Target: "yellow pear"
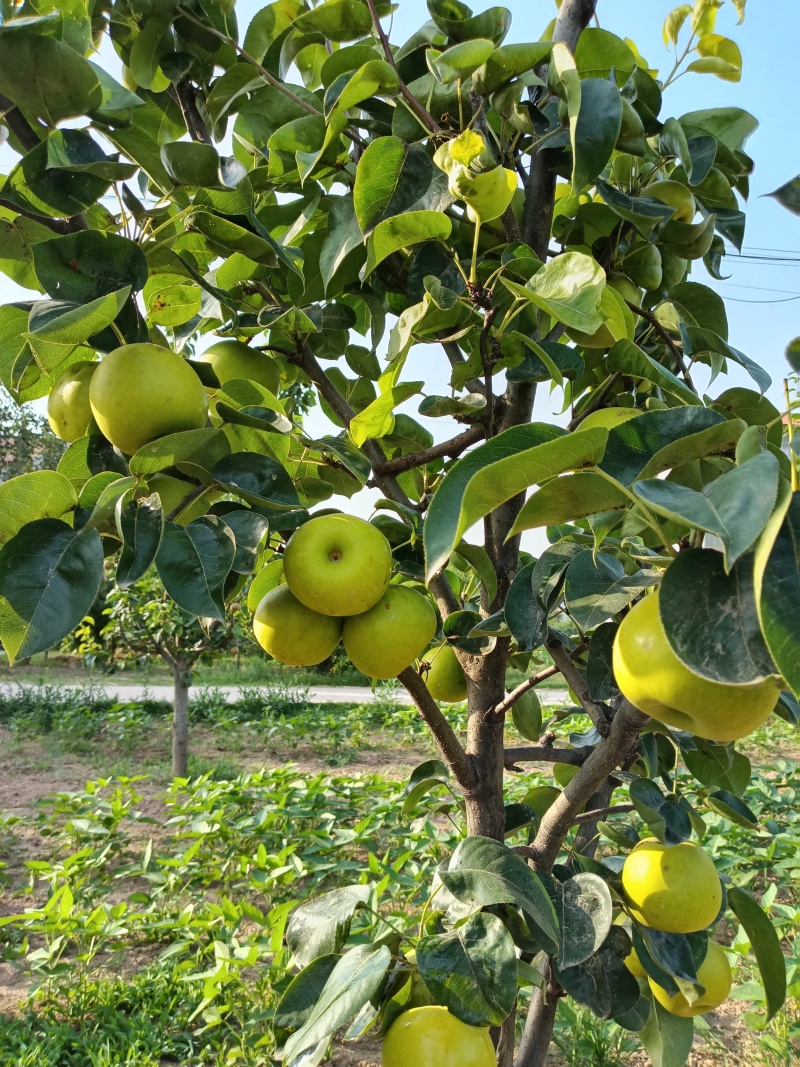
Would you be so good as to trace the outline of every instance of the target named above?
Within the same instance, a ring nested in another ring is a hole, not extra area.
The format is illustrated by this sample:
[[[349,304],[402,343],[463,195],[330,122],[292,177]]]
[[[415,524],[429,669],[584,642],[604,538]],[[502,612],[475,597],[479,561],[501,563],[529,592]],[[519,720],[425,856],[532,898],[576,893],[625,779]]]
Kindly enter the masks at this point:
[[[254,635],[260,646],[274,658],[283,663],[294,666],[311,666],[322,662],[332,653],[341,638],[342,620],[315,612],[298,601],[286,585],[281,585],[267,593],[256,608],[253,623]]]

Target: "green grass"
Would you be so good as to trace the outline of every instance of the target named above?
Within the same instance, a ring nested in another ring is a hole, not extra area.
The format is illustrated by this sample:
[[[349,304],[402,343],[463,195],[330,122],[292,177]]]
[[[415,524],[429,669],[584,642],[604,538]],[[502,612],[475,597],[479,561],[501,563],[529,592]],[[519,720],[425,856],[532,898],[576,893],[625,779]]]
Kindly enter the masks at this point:
[[[374,906],[384,922],[413,938],[435,868],[456,846],[462,832],[458,805],[439,811],[448,794],[436,789],[403,815],[404,784],[375,775],[300,773],[293,767],[240,774],[240,759],[258,743],[280,736],[290,747],[312,743],[336,768],[370,745],[421,745],[427,735],[415,713],[383,699],[370,706],[309,706],[298,690],[246,691],[239,704],[227,705],[210,689],[192,706],[193,721],[228,742],[222,756],[193,756],[189,783],[172,785],[164,759],[142,760],[143,745],[157,727],[166,737],[168,707],[118,704],[54,688],[0,700],[0,719],[14,744],[37,738],[53,751],[80,744],[106,776],[112,765],[116,775],[46,799],[22,827],[17,816],[0,821],[0,913],[16,912],[0,924],[0,958],[29,972],[32,996],[25,1014],[0,1017],[0,1067],[151,1067],[246,1064],[266,1067],[275,1051],[270,1014],[294,971],[282,937],[288,915],[297,902],[338,886],[368,881],[375,886]],[[751,1031],[747,1061],[768,1066],[796,1063],[800,1030],[800,909],[795,888],[800,878],[800,776],[796,763],[781,756],[797,739],[788,725],[774,719],[748,742],[756,769],[744,799],[756,816],[757,828],[750,831],[706,810],[705,846],[722,873],[757,894],[778,928],[786,958],[792,1000],[765,1030],[762,1026],[764,993],[746,936],[734,924],[722,931],[737,960],[735,997],[743,1001]],[[566,1000],[558,1009],[555,1044],[568,1067],[611,1067],[629,1062],[638,1039]],[[531,786],[551,783],[549,771],[536,769],[510,780],[507,800],[518,803]],[[369,936],[376,920],[369,912],[358,912],[351,931],[351,944]],[[560,735],[584,728],[579,717],[557,725]],[[145,791],[162,795],[163,810],[142,802]],[[454,726],[464,730],[463,707],[448,710]],[[620,851],[607,839],[601,840],[601,856]],[[691,779],[683,773],[678,784],[691,795]],[[524,844],[526,831],[520,830],[509,841]],[[626,799],[623,785],[614,801]]]

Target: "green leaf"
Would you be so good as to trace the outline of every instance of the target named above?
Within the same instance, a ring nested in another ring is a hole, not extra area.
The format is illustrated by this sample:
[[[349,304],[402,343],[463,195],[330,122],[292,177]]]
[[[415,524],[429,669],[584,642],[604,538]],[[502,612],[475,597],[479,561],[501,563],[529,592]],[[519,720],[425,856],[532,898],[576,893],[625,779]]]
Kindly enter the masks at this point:
[[[235,539],[236,553],[231,569],[238,574],[250,575],[253,571],[268,528],[268,520],[257,512],[252,510],[243,509],[226,512],[222,517],[223,521],[232,531]]]
[[[230,220],[205,210],[195,210],[185,217],[185,226],[186,230],[203,234],[221,254],[227,255],[238,252],[257,263],[272,267],[277,265],[276,247],[270,239]]]
[[[368,255],[363,274],[364,280],[392,253],[424,241],[447,240],[451,234],[452,224],[450,218],[438,211],[418,210],[389,218],[379,223],[368,237],[367,244]]]
[[[107,156],[92,138],[84,130],[70,129],[58,129],[49,136],[47,143],[47,168],[80,173],[87,173],[109,181],[122,181],[131,179],[138,169],[136,165],[126,162],[120,162],[118,156]]]
[[[770,653],[788,686],[796,696],[800,696],[800,613],[797,608],[800,603],[800,493],[794,492],[760,577],[758,608],[763,636]]]
[[[601,428],[593,428],[577,434],[568,434],[555,427],[540,422],[506,430],[462,458],[451,468],[433,496],[424,530],[427,575],[431,578],[444,565],[461,536],[476,522],[499,505],[533,484],[543,482],[563,471],[596,464],[603,455],[607,431]]]
[[[582,963],[596,953],[605,940],[611,927],[613,912],[611,894],[605,881],[595,874],[579,873],[568,879],[562,885],[562,915],[560,920],[561,942],[558,956],[559,968],[569,968]]]
[[[691,549],[679,554],[667,570],[661,584],[659,599],[660,616],[670,645],[686,666],[701,677],[727,685],[742,685],[760,681],[775,674],[775,668],[761,632],[754,593],[753,562],[749,556],[739,560],[729,572],[725,571],[722,553],[707,549]]]
[[[466,1025],[481,1027],[501,1024],[514,1006],[517,990],[517,963],[514,943],[510,934],[500,919],[490,914],[478,913],[450,932],[423,938],[418,944],[416,960],[420,974],[436,1003],[443,1005]]]
[[[246,171],[243,165],[234,159],[220,157],[213,145],[190,141],[175,141],[161,146],[161,160],[167,172],[176,184],[198,187],[223,188],[235,188],[246,175]]]
[[[224,589],[225,580],[232,566],[235,553],[234,537],[229,528],[219,518],[203,517],[184,527],[165,521],[162,539],[156,555],[156,566],[160,577],[169,595],[181,608],[198,617],[216,619],[222,622],[225,618]]]
[[[745,110],[735,107],[722,107],[686,113],[678,119],[682,125],[699,127],[719,141],[726,148],[733,152],[741,150],[748,137],[758,128],[758,121]]]
[[[721,337],[713,331],[699,327],[690,326],[685,329],[685,333],[689,340],[690,346],[690,354],[696,357],[708,353],[716,353],[739,364],[745,368],[759,387],[762,394],[768,390],[772,383],[772,378],[760,365],[740,351],[731,346]]]
[[[680,449],[682,438],[691,438],[720,423],[723,418],[718,412],[694,406],[647,412],[616,427],[609,431],[605,453],[600,468],[623,485],[630,486],[653,461],[657,454],[674,444],[676,449]]]
[[[140,291],[147,280],[148,268],[144,254],[137,244],[123,237],[91,230],[84,231],[37,244],[33,249],[33,259],[37,277],[47,293],[54,299],[86,303],[129,286],[135,291]]]
[[[512,581],[507,596],[504,607],[504,616],[506,624],[520,651],[531,651],[541,646],[547,637],[548,623],[548,612],[535,595],[535,591],[532,586],[532,576],[536,562],[531,562],[522,567]]]
[[[786,996],[786,964],[775,928],[751,894],[739,887],[728,887],[728,904],[745,930],[758,964],[766,996],[767,1010],[767,1023],[783,1006]]]
[[[639,1037],[649,1055],[652,1067],[684,1067],[691,1051],[694,1033],[694,1022],[692,1018],[682,1018],[672,1014],[654,999],[650,1016],[643,1029],[639,1031]]]
[[[332,953],[315,959],[292,979],[281,997],[275,1010],[273,1024],[276,1030],[298,1030],[305,1024],[319,998],[330,975],[340,958],[339,954]]]
[[[303,1026],[289,1037],[284,1048],[284,1058],[287,1065],[297,1061],[302,1053],[323,1043],[323,1051],[331,1034],[354,1019],[380,988],[391,960],[391,952],[387,946],[359,945],[343,955],[332,971],[319,998]],[[328,6],[334,0],[328,0],[322,7]]]
[[[461,540],[455,550],[474,570],[485,589],[489,603],[493,602],[497,594],[497,574],[488,554],[483,546],[473,545]]]
[[[532,71],[547,59],[552,49],[551,42],[540,41],[531,43],[523,43],[503,45],[495,49],[482,66],[472,74],[472,85],[478,95],[487,96],[518,76]]]
[[[302,0],[278,0],[260,9],[253,17],[248,26],[243,43],[244,51],[258,62],[261,63],[270,47],[292,24],[295,19],[306,9]]]
[[[0,27],[0,91],[14,102],[26,114],[46,121],[48,125],[54,126],[63,119],[81,116],[101,105],[103,94],[97,75],[88,62],[62,41],[19,28],[13,29],[8,24]]]
[[[731,419],[711,426],[696,433],[681,437],[660,449],[651,457],[638,476],[642,479],[652,478],[666,470],[710,456],[731,453],[747,426],[741,419]]]
[[[613,926],[598,951],[582,963],[573,967],[559,967],[558,960],[554,961],[554,971],[559,981],[573,999],[588,1006],[595,1015],[602,1019],[622,1017],[634,1010],[639,999],[639,989],[636,979],[627,969],[623,961],[630,949],[630,940],[624,930]]]
[[[575,51],[575,60],[578,72],[583,80],[582,90],[585,90],[588,79],[597,79],[608,80],[613,72],[616,86],[621,89],[630,78],[637,65],[634,53],[625,41],[609,31],[596,27],[587,27],[580,36]]]
[[[624,608],[646,588],[659,580],[655,572],[639,571],[627,576],[621,562],[614,557],[603,553],[592,554],[587,552],[578,556],[570,563],[566,573],[565,597],[569,612],[582,630],[589,631]]]
[[[528,913],[551,943],[547,949],[555,951],[558,944],[558,920],[551,900],[541,880],[524,862],[502,843],[480,836],[470,836],[460,842],[450,860],[447,870],[440,870],[441,881],[456,899],[476,910],[494,904],[513,903]]]
[[[464,41],[484,37],[492,40],[499,45],[510,28],[512,16],[508,9],[501,7],[489,8],[474,17],[468,6],[456,0],[428,0],[428,9],[436,26],[449,37],[456,41]]]
[[[658,840],[670,846],[689,839],[692,832],[692,825],[687,812],[674,796],[665,795],[654,782],[646,778],[640,777],[633,780],[630,784],[630,797],[638,814]]]
[[[404,792],[404,800],[401,812],[403,818],[412,814],[416,809],[420,800],[433,789],[449,783],[451,775],[448,766],[440,760],[434,759],[424,762],[416,767],[410,776]]]
[[[640,235],[648,241],[654,233],[659,232],[674,214],[674,209],[654,199],[643,196],[633,197],[602,181],[596,181],[596,187],[605,203],[615,215],[627,222],[631,223]]]
[[[169,467],[179,467],[184,463],[211,472],[217,462],[230,454],[231,447],[223,431],[212,427],[207,427],[201,430],[183,430],[179,433],[172,433],[143,445],[135,455],[131,457],[129,464],[131,474],[147,476],[165,470]]]
[[[160,59],[171,50],[171,35],[167,35],[171,27],[171,21],[168,13],[151,12],[151,17],[144,20],[141,28],[134,38],[129,57],[129,66],[137,85],[155,92],[161,92],[167,88],[169,81],[160,69]]]
[[[702,405],[702,401],[687,385],[631,341],[623,339],[616,342],[609,351],[607,366],[609,371],[620,371],[622,374],[652,382],[666,392],[677,397],[685,404],[694,405]]]
[[[785,183],[772,192],[767,195],[775,199],[785,208],[794,214],[800,215],[800,174],[798,176]]]
[[[580,105],[576,121],[572,129],[573,161],[571,184],[574,191],[579,192],[592,184],[604,169],[610,159],[620,133],[622,118],[622,100],[615,84],[592,76],[581,83]]]
[[[520,736],[535,743],[541,738],[543,716],[539,697],[534,689],[530,689],[515,701],[511,709],[513,724]]]
[[[399,137],[379,137],[370,143],[358,163],[353,194],[354,210],[362,233],[367,237],[381,221],[404,213],[424,194],[431,184],[434,168],[430,156],[419,146],[406,145]]]
[[[276,557],[269,562],[255,577],[248,590],[247,603],[248,610],[253,612],[266,594],[281,584],[283,577],[283,564],[282,557]]]
[[[183,275],[168,273],[155,273],[150,276],[143,290],[143,296],[147,316],[152,325],[174,327],[189,322],[200,310],[203,298],[202,289]]]
[[[630,503],[630,498],[601,475],[590,471],[564,475],[547,482],[528,499],[517,517],[511,531],[513,535],[529,529],[566,523],[600,512],[626,508]]]
[[[213,478],[230,492],[252,503],[282,509],[292,509],[300,506],[300,501],[289,474],[282,465],[270,457],[246,452],[226,456],[213,467]]]
[[[762,452],[743,464],[734,468],[705,486],[698,492],[688,487],[660,479],[644,480],[635,483],[634,490],[653,510],[669,518],[715,535],[723,542],[726,571],[752,547],[764,528],[773,510],[778,493],[779,465],[777,458],[769,452]]]
[[[688,281],[679,283],[670,290],[670,302],[674,304],[681,318],[687,326],[698,327],[717,333],[723,340],[727,340],[728,332],[728,323],[724,302],[718,294],[707,286]]]
[[[324,110],[328,131],[325,142],[326,146],[332,139],[332,131],[339,131],[347,118],[347,111],[361,104],[374,96],[392,96],[397,93],[399,84],[396,70],[384,59],[373,58],[355,71],[343,73],[327,88],[324,99]]]
[[[130,294],[130,286],[79,305],[54,303],[43,315],[36,315],[39,306],[32,312],[29,331],[24,334],[40,367],[46,371],[54,371],[65,363],[76,349],[110,325],[121,312]]]
[[[116,573],[116,583],[121,588],[127,588],[142,577],[155,559],[161,542],[164,524],[163,514],[158,497],[154,496],[135,501],[132,497],[123,501],[118,510],[117,517],[117,530],[123,542]]]
[[[68,634],[90,610],[98,591],[103,573],[103,551],[101,539],[94,529],[77,534],[63,520],[44,518],[26,524],[0,550],[0,636],[10,663],[50,648]]]
[[[579,252],[568,252],[549,260],[524,286],[502,277],[503,284],[516,296],[538,306],[553,318],[569,327],[588,333],[594,333],[601,324],[600,303],[605,283],[605,274],[597,262],[591,257]]]
[[[480,67],[484,65],[495,50],[494,42],[490,40],[477,38],[454,45],[431,59],[431,67],[440,82],[446,84],[464,80]]]
[[[43,470],[24,474],[0,483],[0,546],[5,545],[24,525],[38,519],[58,518],[76,506],[76,495],[72,485],[64,475],[56,472]]]
[[[299,966],[304,967],[318,957],[340,951],[349,935],[351,921],[356,909],[369,901],[372,891],[371,885],[356,885],[339,888],[310,899],[299,905],[291,914],[286,931],[286,942]]]
[[[326,0],[311,11],[307,11],[294,19],[294,28],[304,34],[317,33],[332,41],[343,42],[359,39],[372,30],[372,20],[369,10],[361,0]]]
[[[720,790],[709,794],[706,798],[706,803],[709,808],[735,824],[751,829],[758,828],[758,818],[742,800],[726,790]]]

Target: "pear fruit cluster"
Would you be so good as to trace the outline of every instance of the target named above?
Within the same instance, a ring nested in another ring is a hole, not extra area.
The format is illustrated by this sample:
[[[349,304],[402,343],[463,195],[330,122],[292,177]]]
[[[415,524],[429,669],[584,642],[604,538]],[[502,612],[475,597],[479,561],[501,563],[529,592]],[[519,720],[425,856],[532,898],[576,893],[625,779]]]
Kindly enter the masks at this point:
[[[766,720],[776,705],[781,691],[771,679],[740,685],[729,685],[706,679],[690,671],[672,649],[660,618],[658,591],[641,599],[624,618],[616,634],[613,649],[613,669],[616,682],[623,695],[642,712],[667,725],[719,743],[728,743],[750,734]]]
[[[718,874],[711,859],[701,847],[688,841],[666,846],[653,838],[640,841],[627,857],[622,872],[622,885],[630,914],[641,924],[654,930],[675,934],[690,934],[706,929],[718,916],[722,902],[722,890]],[[647,973],[634,948],[625,960],[626,966],[636,977],[647,978],[653,995],[660,1004],[673,1014],[683,1017],[698,1015],[714,1010],[727,998],[731,987],[731,970],[723,948],[709,939],[707,955],[697,971],[697,981],[706,991],[691,1003],[680,990],[672,996]]]
[[[254,612],[254,635],[262,648],[280,662],[295,666],[312,666],[329,657],[341,639],[352,663],[367,676],[380,679],[394,677],[411,664],[429,644],[438,626],[435,612],[428,598],[408,586],[392,584],[392,557],[390,544],[378,528],[362,519],[342,514],[330,514],[310,519],[291,536],[283,556],[285,584],[268,592]]]

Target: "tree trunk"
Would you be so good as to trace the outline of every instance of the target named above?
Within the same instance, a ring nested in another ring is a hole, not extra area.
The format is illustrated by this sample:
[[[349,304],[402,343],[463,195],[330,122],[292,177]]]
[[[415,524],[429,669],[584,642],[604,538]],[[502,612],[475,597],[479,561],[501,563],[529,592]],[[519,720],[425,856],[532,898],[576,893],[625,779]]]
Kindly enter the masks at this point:
[[[188,777],[188,712],[190,675],[188,666],[179,659],[170,664],[174,682],[173,716],[172,727],[172,772],[174,777]]]
[[[541,989],[536,990],[530,1004],[525,1026],[515,1061],[515,1067],[544,1067],[552,1039],[560,989],[552,978],[546,984],[547,995],[543,995]]]

